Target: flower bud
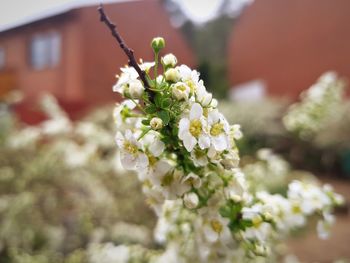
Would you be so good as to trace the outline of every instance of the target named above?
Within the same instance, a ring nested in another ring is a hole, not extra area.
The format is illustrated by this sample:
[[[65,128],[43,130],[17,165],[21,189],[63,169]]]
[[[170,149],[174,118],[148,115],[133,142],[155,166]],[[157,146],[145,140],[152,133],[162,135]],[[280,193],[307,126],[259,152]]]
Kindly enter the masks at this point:
[[[142,95],[144,91],[144,88],[140,80],[134,80],[129,82],[129,89],[128,91],[131,98],[140,98]]]
[[[158,118],[159,117],[155,117],[151,119],[150,124],[150,125],[153,130],[158,130],[162,128],[163,127],[163,123],[162,119]]]
[[[165,47],[165,42],[164,38],[160,37],[157,37],[153,38],[153,39],[151,43],[151,47],[153,48],[154,52],[158,53],[161,49]]]
[[[165,73],[165,79],[168,81],[174,82],[174,83],[179,81],[180,79],[180,73],[177,69],[172,68],[168,69]]]
[[[261,244],[255,244],[254,248],[253,249],[253,253],[254,251],[255,255],[260,256],[266,256],[267,254],[267,248]]]
[[[162,63],[166,66],[170,67],[174,67],[177,63],[177,61],[176,57],[172,54],[169,54],[165,55],[162,59]]]
[[[190,209],[193,209],[197,207],[199,203],[199,199],[197,195],[198,194],[196,194],[192,192],[185,194],[184,199],[183,198],[185,206]]]
[[[187,100],[189,96],[190,92],[190,89],[188,85],[182,82],[178,82],[178,83],[172,85],[171,89],[173,97],[178,100]]]
[[[203,97],[201,102],[203,106],[208,106],[210,103],[212,99],[212,94],[207,92]]]
[[[216,108],[218,105],[218,101],[217,100],[213,98],[210,105],[211,107]]]

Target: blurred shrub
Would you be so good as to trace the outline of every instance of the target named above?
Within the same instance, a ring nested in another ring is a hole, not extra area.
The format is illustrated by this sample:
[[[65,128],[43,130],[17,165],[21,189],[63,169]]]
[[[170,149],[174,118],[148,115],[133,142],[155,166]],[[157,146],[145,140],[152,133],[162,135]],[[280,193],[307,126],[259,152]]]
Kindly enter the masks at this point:
[[[240,124],[244,135],[243,139],[239,141],[239,147],[242,155],[253,155],[258,149],[267,147],[272,149],[281,154],[295,167],[318,172],[342,173],[350,175],[350,105],[348,101],[343,100],[332,108],[332,112],[336,112],[336,117],[327,118],[322,121],[322,125],[306,140],[299,137],[295,134],[287,131],[284,126],[282,120],[287,112],[288,105],[287,101],[268,98],[258,102],[221,102],[221,110],[225,115],[229,121]]]
[[[116,148],[114,144],[112,121],[109,107],[93,113],[84,120],[73,124],[58,106],[53,97],[46,97],[43,101],[43,108],[50,118],[39,126],[27,127],[17,122],[8,112],[3,111],[0,118],[1,125],[0,142],[0,262],[32,263],[36,262],[65,262],[70,263],[87,262],[85,251],[93,244],[102,242],[127,243],[140,243],[147,246],[151,245],[151,229],[155,223],[153,214],[145,204],[141,188],[134,174],[127,173],[118,165]]]

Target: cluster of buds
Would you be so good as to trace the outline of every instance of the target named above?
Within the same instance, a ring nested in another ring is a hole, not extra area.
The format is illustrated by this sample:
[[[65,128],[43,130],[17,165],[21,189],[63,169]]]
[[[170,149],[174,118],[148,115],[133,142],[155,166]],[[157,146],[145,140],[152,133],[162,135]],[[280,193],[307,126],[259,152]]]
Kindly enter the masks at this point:
[[[268,256],[279,232],[284,233],[304,224],[295,225],[288,223],[294,220],[293,214],[296,210],[305,219],[312,215],[323,215],[327,210],[327,218],[336,200],[332,192],[317,188],[320,198],[310,198],[311,210],[293,209],[297,207],[303,207],[304,199],[297,199],[293,191],[298,190],[294,183],[288,196],[266,194],[264,191],[255,192],[248,188],[246,178],[239,167],[239,153],[236,143],[242,136],[239,125],[230,125],[224,116],[217,108],[218,103],[206,89],[199,73],[185,65],[177,66],[177,59],[172,53],[159,58],[159,52],[165,45],[163,38],[155,38],[151,45],[155,54],[155,61],[138,65],[146,74],[147,85],[142,81],[134,68],[123,68],[114,89],[127,99],[116,107],[114,113],[117,130],[116,141],[120,151],[122,165],[127,169],[136,171],[149,204],[160,218],[154,234],[159,242],[165,242],[178,258],[173,262],[186,262],[179,258],[192,258],[198,262],[227,262],[238,258],[243,255],[256,256]],[[163,72],[157,74],[161,63]],[[150,74],[151,68],[154,68],[153,79]],[[271,206],[271,202],[276,202],[276,206]],[[281,209],[288,209],[289,214]]]

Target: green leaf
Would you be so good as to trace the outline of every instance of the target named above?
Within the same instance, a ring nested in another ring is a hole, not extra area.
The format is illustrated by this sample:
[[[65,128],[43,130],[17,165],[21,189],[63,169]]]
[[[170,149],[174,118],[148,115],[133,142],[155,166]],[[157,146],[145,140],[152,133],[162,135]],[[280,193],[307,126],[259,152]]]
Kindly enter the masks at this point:
[[[230,218],[231,214],[231,210],[230,207],[226,206],[224,206],[220,208],[219,211],[219,212],[222,217],[225,217]]]
[[[167,111],[163,110],[162,110],[157,113],[158,117],[162,119],[164,125],[167,125],[169,123],[170,119],[169,113]]]
[[[152,114],[156,112],[157,112],[157,107],[154,105],[150,105],[146,107],[145,108],[145,112],[148,114]]]
[[[171,105],[172,101],[170,98],[166,98],[162,100],[161,105],[162,108],[165,109],[169,107]]]
[[[142,119],[142,124],[147,126],[150,125],[150,120],[146,119],[144,119],[143,121]]]
[[[162,95],[159,93],[158,92],[155,96],[154,101],[156,105],[156,106],[161,107],[162,103]]]

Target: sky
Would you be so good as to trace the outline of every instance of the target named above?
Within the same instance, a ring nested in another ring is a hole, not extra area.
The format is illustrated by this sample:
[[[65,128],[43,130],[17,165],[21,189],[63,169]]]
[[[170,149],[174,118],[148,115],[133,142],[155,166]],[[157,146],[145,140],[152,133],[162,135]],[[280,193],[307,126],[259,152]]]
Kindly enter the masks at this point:
[[[45,11],[49,9],[53,9],[64,4],[70,4],[74,1],[76,2],[76,0],[2,0],[4,2],[1,4],[0,15],[0,27],[23,20],[27,17],[33,16],[37,14]],[[202,22],[213,17],[222,0],[175,0],[181,3],[183,8],[190,17],[194,20],[198,22]],[[81,0],[84,2],[100,2],[94,0]],[[108,2],[108,0],[102,0],[101,2]]]

